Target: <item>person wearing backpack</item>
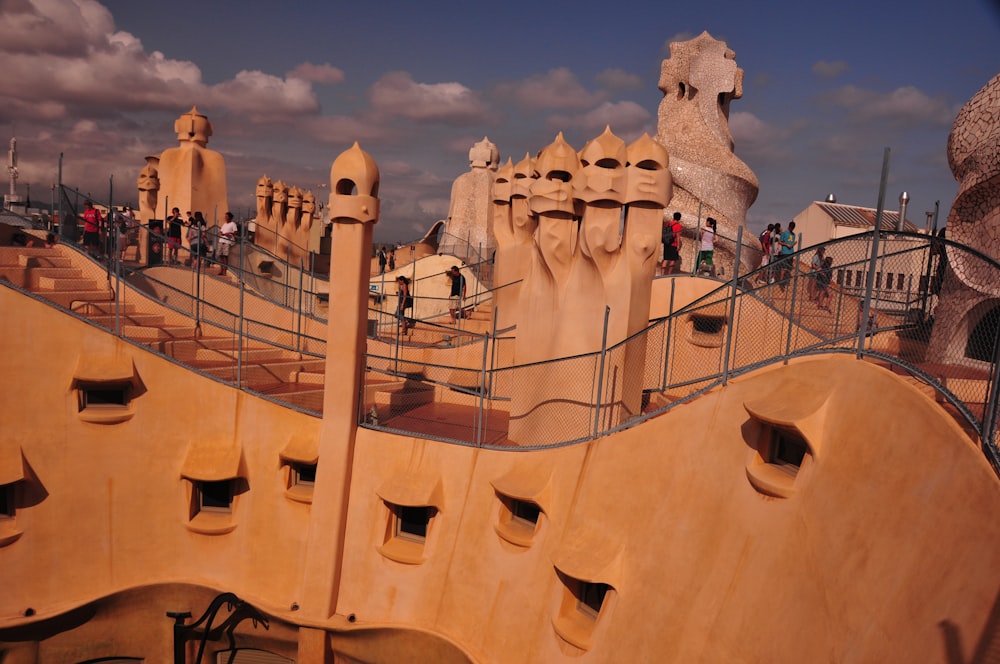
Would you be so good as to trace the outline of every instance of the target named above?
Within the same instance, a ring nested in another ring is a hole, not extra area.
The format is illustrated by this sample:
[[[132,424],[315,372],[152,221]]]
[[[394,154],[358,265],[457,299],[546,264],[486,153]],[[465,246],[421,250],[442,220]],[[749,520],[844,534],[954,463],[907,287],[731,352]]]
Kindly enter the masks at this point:
[[[683,228],[680,222],[682,216],[680,212],[674,212],[671,220],[664,219],[661,238],[663,245],[663,260],[661,264],[662,275],[672,274],[679,270],[680,259],[681,233]]]
[[[770,270],[766,269],[770,261],[771,251],[771,239],[775,224],[771,223],[767,227],[759,236],[759,241],[761,245],[762,255],[760,266],[760,271],[756,279],[756,283],[767,283]]]

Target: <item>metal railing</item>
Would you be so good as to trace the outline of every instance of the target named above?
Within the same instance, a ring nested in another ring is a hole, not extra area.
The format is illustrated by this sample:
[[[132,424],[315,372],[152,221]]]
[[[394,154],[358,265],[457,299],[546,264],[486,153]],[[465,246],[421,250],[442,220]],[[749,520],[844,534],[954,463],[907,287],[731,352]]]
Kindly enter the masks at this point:
[[[670,302],[670,313],[627,340],[604,345],[593,353],[526,365],[514,364],[514,338],[496,333],[495,322],[484,332],[421,321],[435,338],[414,343],[390,332],[395,320],[385,317],[370,339],[359,419],[361,425],[471,445],[490,446],[548,447],[592,439],[640,422],[744,373],[771,364],[817,353],[844,353],[894,366],[932,387],[972,435],[979,437],[990,463],[1000,468],[996,441],[1000,391],[997,368],[1000,357],[1000,263],[981,253],[940,237],[884,231],[865,233],[807,248],[762,269],[732,274],[712,292],[680,309]],[[303,303],[314,295],[301,282],[294,295],[269,300],[248,286],[254,279],[236,251],[229,269],[238,276],[235,284],[206,273],[218,264],[207,260],[167,278],[123,262],[113,250],[104,272],[115,298],[105,315],[87,317],[70,307],[69,312],[182,363],[165,348],[179,346],[186,325],[198,328],[203,343],[188,366],[208,376],[254,392],[247,378],[249,358],[263,346],[291,354],[302,370],[321,372],[326,353],[324,321]],[[566,387],[546,391],[540,403],[561,402],[571,407],[551,409],[553,417],[565,418],[547,440],[509,440],[508,422],[513,404],[532,397],[543,383]],[[131,322],[129,304],[135,297],[176,323],[178,337],[144,338],[148,330]],[[432,403],[456,404],[451,424],[430,431],[415,407]],[[308,404],[280,392],[288,383],[277,380],[256,393],[315,415],[321,411],[314,394]],[[835,261],[826,270],[812,271],[808,265],[821,246]],[[641,406],[629,402],[633,394],[641,394]],[[742,237],[733,243],[738,253]]]
[[[671,313],[632,337],[589,354],[526,365],[504,364],[512,355],[513,338],[488,333],[471,339],[465,356],[445,366],[429,359],[435,352],[400,344],[389,353],[369,352],[369,373],[360,421],[362,425],[476,446],[552,447],[592,439],[631,426],[747,372],[796,357],[822,353],[844,353],[890,365],[933,387],[942,401],[950,406],[971,434],[981,437],[985,454],[996,469],[1000,467],[996,443],[998,400],[997,362],[1000,352],[1000,293],[988,295],[957,285],[960,281],[987,284],[1000,280],[1000,263],[963,245],[933,236],[885,231],[860,234],[800,250],[762,269],[734,274],[717,289],[682,308],[670,306]],[[510,415],[510,404],[544,384],[565,387],[546,390],[538,404],[562,404],[550,409],[551,416],[565,419],[545,430],[561,432],[547,440],[508,440],[505,432],[489,424]],[[422,402],[421,386],[436,390],[436,399],[462,406],[452,409],[462,421],[448,431],[433,431],[417,413]],[[629,404],[621,384],[634,376],[641,382],[642,407]],[[834,262],[823,270],[811,270],[812,259],[820,247]],[[975,320],[964,320],[971,306]],[[963,339],[956,338],[966,326],[969,332]],[[940,344],[931,344],[932,334],[937,334]],[[934,325],[937,314],[947,318]],[[738,253],[742,238],[733,243]]]

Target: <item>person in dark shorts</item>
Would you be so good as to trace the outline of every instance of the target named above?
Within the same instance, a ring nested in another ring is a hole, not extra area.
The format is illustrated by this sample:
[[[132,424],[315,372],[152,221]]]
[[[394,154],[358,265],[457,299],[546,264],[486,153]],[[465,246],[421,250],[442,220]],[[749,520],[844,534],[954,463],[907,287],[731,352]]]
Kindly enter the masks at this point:
[[[84,211],[81,216],[84,222],[83,244],[87,252],[92,255],[101,255],[101,239],[100,234],[103,223],[103,219],[100,211],[95,208],[90,200],[86,200],[84,206]]]
[[[677,271],[680,263],[680,255],[681,233],[683,228],[680,222],[681,218],[681,212],[674,212],[671,220],[665,220],[663,224],[662,238],[663,248],[662,274],[672,274]]]

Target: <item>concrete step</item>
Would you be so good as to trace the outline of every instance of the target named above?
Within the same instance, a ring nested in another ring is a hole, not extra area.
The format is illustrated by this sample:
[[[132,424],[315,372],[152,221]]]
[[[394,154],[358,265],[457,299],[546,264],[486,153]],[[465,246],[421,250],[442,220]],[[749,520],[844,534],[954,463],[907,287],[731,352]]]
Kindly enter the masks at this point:
[[[397,383],[385,386],[374,391],[373,400],[378,407],[385,406],[396,412],[432,402],[434,398],[435,391],[433,386],[411,381],[406,381],[401,384]]]
[[[260,389],[265,385],[294,384],[292,377],[305,369],[302,361],[287,361],[285,362],[272,362],[264,364],[257,363],[243,364],[241,368],[241,381],[243,386],[252,389]],[[200,368],[207,373],[224,380],[231,381],[235,380],[236,364],[235,358],[229,358],[225,365],[205,366],[198,365],[210,365],[205,360],[189,362],[192,366]]]
[[[272,347],[253,347],[243,349],[242,353],[243,361],[247,363],[264,363],[271,361],[292,360],[297,359],[298,354],[293,351]],[[235,360],[237,352],[235,348],[225,349],[221,348],[205,348],[197,349],[191,359],[196,362],[205,361]]]
[[[136,325],[126,325],[123,329],[123,335],[132,340],[144,343],[174,339],[182,339],[195,338],[198,333],[198,329],[194,326],[173,326],[151,327]]]
[[[112,300],[113,296],[111,289],[91,289],[85,290],[36,291],[36,293],[53,302],[66,308],[76,308],[76,303],[86,302],[107,301]]]
[[[135,312],[129,313],[122,312],[121,317],[121,321],[128,326],[157,327],[166,326],[165,318],[162,314],[142,313]],[[96,323],[105,327],[114,327],[117,317],[114,313],[103,314],[88,315],[87,318]]]
[[[38,289],[55,291],[72,290],[78,291],[89,290],[95,290],[105,287],[96,280],[82,277],[61,278],[55,277],[39,276],[35,285]]]
[[[67,268],[72,267],[72,258],[56,255],[46,255],[38,254],[36,255],[22,255],[18,257],[18,264],[23,267],[40,268],[48,267],[57,268]]]

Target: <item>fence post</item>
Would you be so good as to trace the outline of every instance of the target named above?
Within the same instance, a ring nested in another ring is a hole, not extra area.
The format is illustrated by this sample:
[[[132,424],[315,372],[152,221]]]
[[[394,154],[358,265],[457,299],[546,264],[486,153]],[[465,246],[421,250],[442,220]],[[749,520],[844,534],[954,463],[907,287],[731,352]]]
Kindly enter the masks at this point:
[[[872,239],[872,245],[867,276],[865,297],[862,303],[861,314],[858,324],[857,351],[856,356],[858,360],[863,358],[865,341],[868,331],[871,312],[871,299],[874,283],[875,271],[877,264],[879,239],[889,167],[890,148],[886,147],[884,151],[883,163],[877,207]]]
[[[799,234],[798,241],[798,246],[796,250],[792,278],[792,288],[789,311],[787,319],[788,325],[788,330],[786,340],[786,346],[783,364],[787,365],[791,350],[792,339],[797,295],[797,285],[800,268],[800,253],[802,249],[802,238]]]
[[[738,280],[738,268],[740,262],[742,243],[743,226],[737,228],[737,241],[734,260],[734,266],[731,284],[731,291],[729,311],[729,321],[727,327],[726,341],[723,362],[723,368],[722,385],[727,386],[730,361],[729,361],[731,349],[733,330],[735,323],[735,313],[737,296]]]
[[[663,383],[661,387],[661,391],[665,391],[668,380],[667,376],[670,363],[670,344],[672,333],[672,328],[674,309],[675,282],[671,279],[670,295],[668,309],[668,315],[666,323],[666,335],[664,345],[664,360]]]
[[[479,405],[475,412],[477,417],[475,443],[477,447],[482,447],[484,441],[485,429],[485,398],[487,378],[487,364],[490,334],[488,330],[482,338],[483,344],[482,359],[481,382],[479,393]]]
[[[598,437],[603,384],[604,370],[607,347],[607,338],[609,321],[610,307],[606,305],[605,311],[599,367],[597,382],[595,411],[594,422],[594,438]]]
[[[1000,377],[998,377],[998,367],[1000,367],[1000,327],[995,337],[992,358],[989,385],[985,402],[983,419],[981,429],[982,445],[987,457],[995,468],[1000,468],[1000,455],[995,444],[994,438],[996,434],[996,424],[998,412],[998,402],[1000,402]]]
[[[304,264],[300,258],[300,280],[298,292],[297,323],[297,345],[296,349],[300,354],[302,351],[302,318],[304,282]]]

